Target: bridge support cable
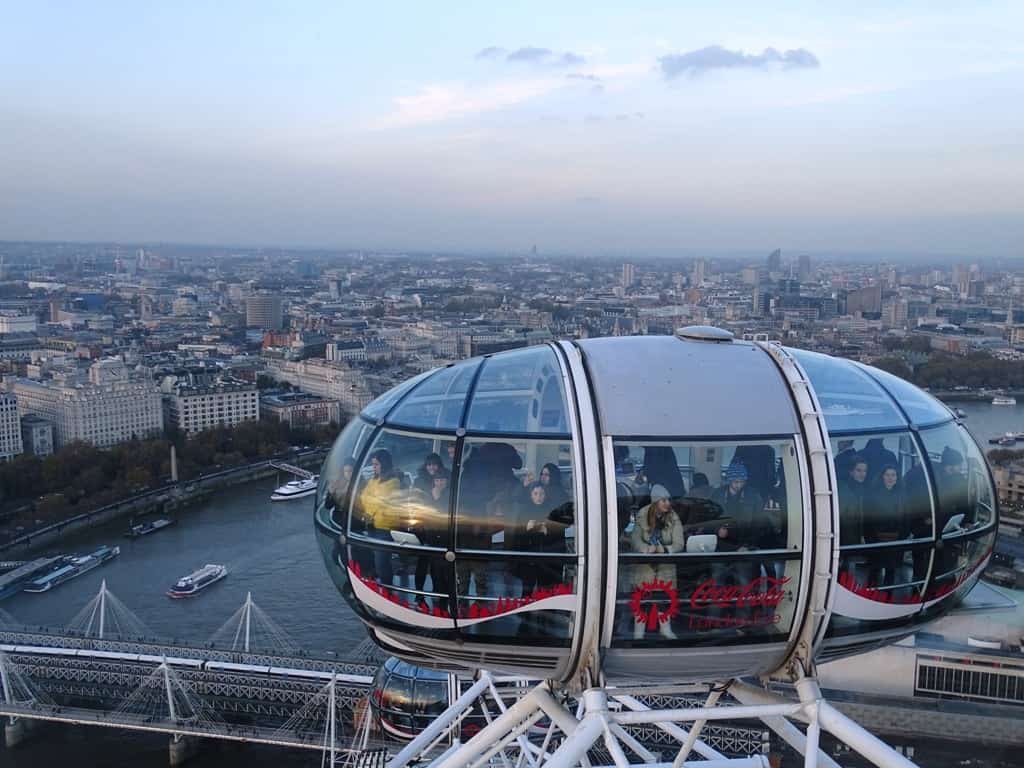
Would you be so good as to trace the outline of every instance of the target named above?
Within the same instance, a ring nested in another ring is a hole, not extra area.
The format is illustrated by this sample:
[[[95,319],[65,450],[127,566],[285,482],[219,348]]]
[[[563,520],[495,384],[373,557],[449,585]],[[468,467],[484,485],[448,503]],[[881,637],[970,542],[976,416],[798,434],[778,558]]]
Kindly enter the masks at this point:
[[[53,705],[52,700],[42,692],[37,690],[5,653],[0,650],[0,702],[9,713],[4,736],[7,746],[11,747],[23,740],[27,734],[29,722],[20,722],[24,719],[12,712],[23,711],[33,711]],[[4,718],[0,717],[0,723]]]
[[[69,622],[66,629],[70,632],[99,639],[140,639],[154,636],[152,631],[121,601],[107,588],[106,580],[103,580],[99,591]]]
[[[287,655],[293,655],[299,652],[298,645],[281,626],[276,623],[253,600],[250,591],[244,603],[208,640],[213,647],[228,648],[233,651],[254,652],[264,651]]]
[[[118,707],[114,715],[146,723],[163,722],[192,729],[205,728],[216,730],[224,726],[221,717],[215,712],[179,678],[171,665],[164,659]]]
[[[0,631],[13,631],[21,627],[21,624],[9,613],[0,608]]]

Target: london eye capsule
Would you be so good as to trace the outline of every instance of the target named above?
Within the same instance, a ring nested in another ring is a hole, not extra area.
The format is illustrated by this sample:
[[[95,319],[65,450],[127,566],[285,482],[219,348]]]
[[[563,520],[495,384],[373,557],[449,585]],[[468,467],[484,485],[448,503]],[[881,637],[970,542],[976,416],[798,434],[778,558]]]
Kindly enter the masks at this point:
[[[860,652],[904,636],[953,607],[973,586],[992,551],[997,523],[995,496],[985,460],[974,441],[946,406],[905,381],[863,364],[772,344],[741,341],[716,328],[693,327],[671,336],[612,338],[548,344],[472,359],[422,374],[379,397],[346,427],[324,462],[314,520],[330,576],[381,648],[413,664],[442,669],[487,669],[569,683],[588,673],[610,680],[663,679],[694,682],[776,672],[792,664]]]

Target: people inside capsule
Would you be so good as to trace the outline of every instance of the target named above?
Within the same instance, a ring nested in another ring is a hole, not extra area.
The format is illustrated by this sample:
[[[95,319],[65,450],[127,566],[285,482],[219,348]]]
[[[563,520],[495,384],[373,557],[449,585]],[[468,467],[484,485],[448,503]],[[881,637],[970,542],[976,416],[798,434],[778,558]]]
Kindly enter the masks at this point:
[[[401,489],[401,481],[394,468],[391,453],[384,449],[378,449],[371,454],[370,460],[372,475],[366,483],[359,495],[359,509],[366,536],[391,543],[391,531],[399,527],[400,522],[398,500]],[[378,582],[389,585],[393,583],[392,555],[389,551],[376,548],[373,552],[373,575]]]
[[[416,478],[413,484],[414,488],[426,494],[430,493],[433,488],[435,479],[443,473],[447,476],[447,470],[442,462],[441,457],[436,453],[431,452],[425,458],[422,465],[418,469]]]
[[[505,543],[508,550],[521,552],[562,553],[566,552],[565,525],[553,518],[551,505],[547,499],[547,488],[542,482],[535,482],[527,489],[527,493],[517,506],[514,520],[506,524]],[[562,581],[560,564],[543,559],[529,561],[517,560],[513,563],[514,575],[521,581],[521,597],[531,596],[536,589],[554,586]]]
[[[761,534],[765,530],[764,502],[757,490],[748,487],[748,473],[744,464],[734,460],[725,471],[723,484],[711,494],[711,500],[719,506],[723,517],[727,518],[728,522],[720,526],[717,531],[719,540],[718,549],[722,551],[732,551],[755,548],[760,544]]]
[[[669,554],[683,551],[685,544],[685,536],[683,526],[672,505],[672,498],[667,488],[658,484],[652,487],[650,494],[651,501],[638,512],[631,536],[632,551],[643,554]],[[656,582],[667,583],[673,591],[677,588],[676,567],[673,563],[655,564],[646,563],[633,566],[633,586],[637,588]],[[643,638],[650,622],[636,617],[634,625],[634,639],[638,640]],[[670,625],[670,618],[658,622],[658,632],[667,639],[677,639]]]
[[[906,518],[903,487],[897,466],[893,462],[883,466],[870,491],[867,502],[864,506],[864,534],[869,542],[890,543],[909,537],[909,524]],[[891,586],[896,583],[897,571],[904,561],[904,550],[890,548],[872,555],[871,585]]]
[[[865,495],[867,491],[868,463],[863,455],[856,453],[843,462],[847,469],[845,477],[840,478],[839,493],[840,515],[840,545],[855,545],[863,543]]]
[[[512,445],[502,442],[486,442],[477,446],[470,457],[463,464],[459,494],[459,517],[457,525],[457,545],[460,550],[491,551],[495,534],[503,531],[507,520],[512,518],[522,493],[522,485],[515,472],[522,468],[522,458]],[[489,559],[480,557],[468,557],[458,560],[457,572],[460,597],[472,595],[478,598],[497,596],[490,583],[498,576],[496,564]]]
[[[444,467],[438,454],[432,452],[425,459],[413,487],[416,500],[429,512],[420,515],[410,527],[409,532],[414,534],[421,545],[436,548],[447,547],[447,520],[449,504],[449,471]],[[418,593],[416,602],[432,607],[423,594],[426,589],[426,578],[430,575],[432,592],[446,594],[449,589],[448,570],[444,561],[430,554],[422,554],[417,558],[414,585]]]

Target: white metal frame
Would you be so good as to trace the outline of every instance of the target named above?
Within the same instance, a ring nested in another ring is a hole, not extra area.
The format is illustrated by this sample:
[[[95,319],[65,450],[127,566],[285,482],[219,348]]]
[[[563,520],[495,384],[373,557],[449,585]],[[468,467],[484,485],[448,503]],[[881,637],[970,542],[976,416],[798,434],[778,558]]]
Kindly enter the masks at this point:
[[[506,704],[488,672],[482,672],[474,684],[426,729],[388,762],[388,768],[405,768],[413,762],[435,768],[573,768],[628,768],[633,765],[653,768],[768,768],[768,758],[762,754],[728,758],[699,737],[706,722],[757,720],[804,756],[804,768],[838,768],[837,762],[820,750],[820,734],[826,731],[881,768],[915,768],[914,763],[851,720],[823,698],[815,679],[803,676],[795,683],[793,698],[738,680],[712,688],[703,706],[653,710],[636,697],[642,693],[636,689],[588,688],[575,702],[552,690],[547,683],[539,683],[511,704]],[[653,725],[677,741],[670,754],[650,750],[629,731],[631,727]],[[475,708],[483,712],[488,724],[463,744],[455,735],[462,719]],[[595,750],[612,758],[607,766],[594,762]],[[494,717],[482,697],[489,695],[498,707]],[[692,752],[702,759],[689,761]],[[451,744],[441,751],[451,736]]]

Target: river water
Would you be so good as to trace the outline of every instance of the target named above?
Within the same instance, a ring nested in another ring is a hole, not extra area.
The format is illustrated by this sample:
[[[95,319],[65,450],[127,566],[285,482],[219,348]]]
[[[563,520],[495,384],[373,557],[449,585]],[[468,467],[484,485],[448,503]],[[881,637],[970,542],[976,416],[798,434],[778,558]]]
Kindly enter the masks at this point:
[[[105,578],[109,588],[156,636],[203,642],[209,640],[238,610],[251,590],[255,602],[301,647],[311,652],[347,654],[366,637],[365,631],[334,588],[325,571],[313,533],[312,498],[272,504],[268,499],[276,480],[271,479],[225,490],[200,505],[183,511],[176,526],[133,541],[123,538],[126,520],[71,535],[53,551],[86,552],[102,544],[119,544],[122,554],[108,564],[48,593],[18,595],[3,602],[2,608],[24,624],[63,627],[87,604]],[[167,768],[167,737],[103,729],[44,726],[44,734],[14,750],[5,750],[0,739],[0,766],[15,768],[73,765],[77,768]],[[189,764],[200,768],[286,768],[319,764],[319,755],[293,750],[262,748],[205,740],[200,754]],[[995,407],[985,403],[962,403],[967,425],[986,450],[988,438],[1010,431],[1024,431],[1024,406]],[[231,570],[228,577],[192,600],[171,600],[163,594],[176,579],[207,563],[223,563]],[[948,765],[964,764],[956,758]]]
[[[313,498],[271,503],[268,498],[276,483],[271,479],[229,489],[182,513],[177,525],[134,541],[122,537],[128,522],[119,521],[71,536],[53,550],[86,552],[102,544],[118,544],[122,554],[109,563],[46,594],[19,594],[0,604],[4,611],[26,625],[64,626],[89,602],[105,579],[109,588],[156,636],[206,642],[239,610],[251,590],[254,602],[301,647],[309,651],[347,654],[367,637],[364,630],[329,580],[315,541],[312,519]],[[0,742],[0,766],[15,768],[70,765],[80,768],[112,768],[116,766],[167,768],[167,741],[165,737],[101,729],[45,726],[45,738],[36,738],[15,750],[5,750]],[[230,768],[319,764],[319,756],[294,750],[245,747],[207,740],[193,765]],[[230,575],[191,600],[171,600],[164,593],[176,579],[206,563],[221,563],[228,566]]]

